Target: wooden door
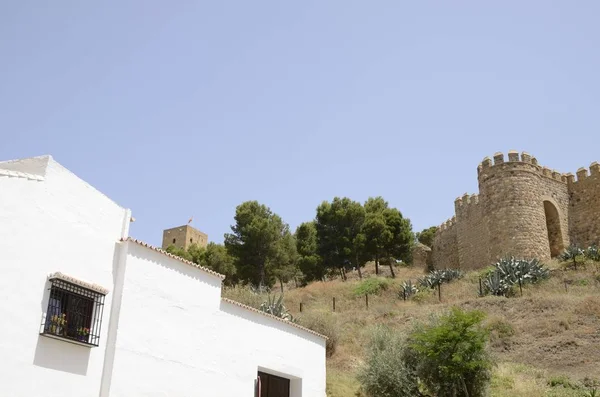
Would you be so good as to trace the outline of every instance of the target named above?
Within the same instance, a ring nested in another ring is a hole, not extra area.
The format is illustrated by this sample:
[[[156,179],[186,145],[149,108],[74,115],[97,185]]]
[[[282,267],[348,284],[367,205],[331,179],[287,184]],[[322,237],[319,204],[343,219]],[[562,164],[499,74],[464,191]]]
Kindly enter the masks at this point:
[[[261,391],[260,397],[290,397],[290,380],[285,378],[269,374],[262,372],[258,372],[258,376],[260,377]]]

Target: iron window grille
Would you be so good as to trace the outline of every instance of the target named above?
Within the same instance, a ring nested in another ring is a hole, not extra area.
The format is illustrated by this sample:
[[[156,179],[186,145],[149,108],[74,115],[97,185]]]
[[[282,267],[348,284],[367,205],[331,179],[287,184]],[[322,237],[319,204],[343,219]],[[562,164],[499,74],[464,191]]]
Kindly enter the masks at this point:
[[[42,324],[42,330],[41,334],[91,346],[98,346],[100,336],[105,294],[100,293],[60,279],[51,279],[50,282],[48,307],[45,319]]]

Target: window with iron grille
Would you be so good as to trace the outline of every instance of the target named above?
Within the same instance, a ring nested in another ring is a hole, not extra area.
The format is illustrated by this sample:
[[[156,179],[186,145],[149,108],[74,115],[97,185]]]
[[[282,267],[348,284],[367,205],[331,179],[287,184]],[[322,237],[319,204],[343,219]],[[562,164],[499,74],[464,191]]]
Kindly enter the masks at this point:
[[[60,279],[51,279],[48,307],[45,320],[42,326],[42,334],[92,346],[98,346],[100,335],[105,295],[100,293]]]

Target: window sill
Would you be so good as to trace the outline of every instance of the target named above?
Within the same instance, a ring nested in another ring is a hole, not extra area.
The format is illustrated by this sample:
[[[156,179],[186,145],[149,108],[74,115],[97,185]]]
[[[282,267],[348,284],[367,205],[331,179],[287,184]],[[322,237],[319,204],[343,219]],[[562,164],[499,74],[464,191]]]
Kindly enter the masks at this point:
[[[63,337],[49,333],[40,333],[40,335],[46,337],[58,340],[65,342],[74,344],[82,346],[89,348],[97,347],[97,345],[92,344],[75,340],[76,339],[72,339],[65,337]]]

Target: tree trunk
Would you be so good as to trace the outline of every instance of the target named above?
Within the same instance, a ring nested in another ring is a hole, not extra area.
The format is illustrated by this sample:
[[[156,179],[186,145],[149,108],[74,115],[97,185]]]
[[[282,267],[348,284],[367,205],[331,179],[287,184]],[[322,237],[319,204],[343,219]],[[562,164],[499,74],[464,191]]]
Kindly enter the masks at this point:
[[[375,255],[375,267],[376,275],[380,274],[379,273],[379,257],[377,253]]]
[[[391,273],[391,277],[394,278],[395,278],[395,274],[393,268],[393,263],[391,257],[389,260],[389,265]]]
[[[461,380],[462,384],[465,394],[466,397],[470,397],[467,387],[465,383],[464,378],[461,377]]]
[[[357,270],[358,270],[359,278],[360,279],[362,280],[362,275],[359,262],[358,259],[358,254],[356,254],[356,262],[355,262]]]
[[[259,289],[261,290],[264,288],[265,284],[266,275],[265,272],[265,264],[263,263],[262,262],[259,266]]]

